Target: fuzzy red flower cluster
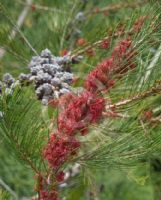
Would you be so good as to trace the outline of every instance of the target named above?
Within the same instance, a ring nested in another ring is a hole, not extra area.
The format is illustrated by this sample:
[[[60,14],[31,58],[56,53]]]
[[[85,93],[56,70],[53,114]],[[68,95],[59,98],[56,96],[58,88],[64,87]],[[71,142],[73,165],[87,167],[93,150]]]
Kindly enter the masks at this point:
[[[83,136],[86,133],[89,125],[98,121],[102,116],[103,111],[105,106],[105,102],[104,98],[98,97],[97,95],[87,91],[85,91],[77,95],[70,93],[61,97],[60,100],[60,113],[58,117],[58,130],[51,135],[47,145],[44,150],[44,157],[48,162],[51,168],[57,171],[56,180],[58,182],[62,182],[64,179],[64,173],[59,171],[60,167],[68,160],[73,156],[76,155],[78,150],[80,146],[80,143],[76,137],[75,138],[76,134],[80,132]],[[56,190],[47,191],[42,189],[40,189],[41,196],[43,200],[58,200],[58,195]],[[41,188],[43,188],[42,180],[40,181]]]
[[[58,121],[58,129],[65,134],[71,136],[75,135],[78,131],[84,134],[84,133],[87,128],[89,124],[94,123],[98,121],[102,115],[102,111],[103,111],[105,105],[105,101],[103,98],[99,97],[98,97],[94,94],[85,91],[78,95],[73,95],[72,98],[71,102],[68,102],[68,106],[59,114]]]
[[[79,46],[83,46],[87,44],[87,40],[83,38],[79,38],[76,42],[76,45]]]
[[[68,160],[70,156],[75,155],[77,150],[80,146],[80,142],[73,137],[61,136],[63,135],[57,132],[51,135],[47,145],[44,151],[44,155],[45,157],[48,161],[51,167],[56,170],[61,166],[62,166],[63,163]]]
[[[110,43],[111,42],[107,39],[104,39],[101,43],[100,47],[104,49],[107,49],[109,47]]]
[[[77,149],[80,147],[80,143],[75,137],[75,135],[79,132],[83,135],[86,133],[89,125],[96,122],[101,118],[105,105],[105,101],[103,98],[99,97],[98,96],[87,91],[85,91],[78,95],[71,94],[67,94],[67,97],[63,97],[63,100],[60,100],[61,104],[62,104],[61,107],[62,111],[60,113],[58,117],[58,129],[56,133],[52,134],[46,147],[44,151],[44,155],[53,169],[59,169],[65,161],[67,161],[69,158],[77,153]],[[67,105],[67,100],[69,100],[68,104]]]
[[[48,162],[50,167],[54,172],[54,179],[56,183],[62,182],[64,179],[64,172],[60,171],[60,169],[66,161],[67,162],[71,158],[76,155],[81,145],[78,139],[77,134],[84,135],[88,133],[88,127],[93,123],[98,122],[103,115],[103,112],[105,108],[105,99],[100,96],[98,92],[106,90],[107,92],[115,83],[112,77],[113,73],[124,74],[130,67],[130,69],[134,67],[133,58],[135,53],[132,47],[132,40],[128,38],[119,42],[119,43],[114,49],[110,57],[104,60],[96,66],[96,68],[90,72],[85,81],[85,87],[86,91],[84,91],[78,95],[69,93],[60,97],[58,104],[57,104],[60,111],[58,116],[57,123],[57,130],[50,137],[47,145],[44,150],[44,157]],[[39,181],[39,189],[41,196],[42,200],[58,200],[58,194],[57,189],[49,187],[52,186],[41,178]],[[139,31],[145,19],[144,17],[140,17],[135,23],[133,27],[136,32]],[[108,48],[110,44],[108,40],[104,40],[101,44],[101,48]],[[85,39],[79,38],[77,45],[85,45],[86,43]],[[92,48],[86,52],[91,56],[93,56],[95,52],[94,52]]]
[[[47,191],[41,190],[40,193],[41,198],[44,200],[58,200],[59,199],[58,196],[58,192],[55,190],[49,191],[51,192]]]
[[[122,65],[123,63],[123,62],[127,56],[132,43],[130,39],[126,39],[122,41],[113,49],[112,56],[108,59],[103,60],[100,64],[98,64],[94,70],[90,72],[90,73],[87,77],[85,83],[85,87],[88,91],[95,92],[106,90],[109,90],[114,84],[114,82],[111,77],[113,71],[118,65]]]

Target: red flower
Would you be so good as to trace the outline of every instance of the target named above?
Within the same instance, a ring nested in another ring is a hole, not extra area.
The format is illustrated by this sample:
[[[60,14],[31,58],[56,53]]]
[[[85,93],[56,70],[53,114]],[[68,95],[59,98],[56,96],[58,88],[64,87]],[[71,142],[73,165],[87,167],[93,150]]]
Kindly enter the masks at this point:
[[[79,131],[83,131],[83,133],[88,125],[89,124],[95,122],[100,119],[103,110],[105,105],[105,102],[103,98],[100,98],[93,94],[89,92],[84,92],[80,94],[80,95],[72,97],[73,99],[64,110],[65,111],[62,111],[58,117],[58,125],[59,131],[61,131],[65,134],[72,136],[76,134]],[[94,109],[98,111],[95,114]]]
[[[62,182],[64,179],[65,174],[64,173],[62,170],[61,172],[58,172],[60,173],[56,176],[56,180],[59,182]]]
[[[77,149],[80,147],[80,143],[75,138],[63,136],[61,133],[57,132],[57,133],[51,135],[51,136],[47,145],[44,150],[44,155],[45,159],[47,159],[49,163],[52,168],[57,169],[66,161],[68,160],[71,155],[76,153]]]
[[[112,54],[113,58],[116,59],[121,58],[122,59],[125,55],[126,57],[127,52],[130,47],[132,43],[133,42],[129,39],[130,40],[126,39],[120,42],[120,43],[117,47],[116,46]]]
[[[83,46],[88,42],[83,38],[79,38],[76,43],[78,47],[79,46]]]
[[[70,52],[66,49],[64,49],[59,52],[60,56],[64,56],[68,54]]]
[[[40,193],[42,200],[58,200],[59,199],[58,196],[58,192],[56,190],[48,191],[41,190]]]
[[[151,111],[145,111],[143,114],[142,118],[146,120],[150,120],[153,116],[153,112]]]
[[[101,91],[108,90],[114,85],[114,81],[113,81],[111,76],[113,71],[118,67],[125,67],[125,65],[124,61],[127,60],[130,65],[131,69],[133,65],[132,64],[130,61],[131,61],[129,58],[129,50],[131,46],[132,42],[130,39],[125,39],[120,42],[118,46],[115,47],[112,53],[112,56],[108,59],[103,60],[102,62],[98,64],[94,70],[90,72],[85,81],[85,88],[89,91],[97,93],[97,92]]]
[[[146,16],[140,16],[142,17],[138,17],[140,18],[135,22],[133,26],[133,30],[136,32],[139,32],[141,29],[144,23],[147,18]]]
[[[107,49],[109,47],[110,43],[111,42],[107,39],[105,39],[101,42],[101,46],[100,47],[104,49]]]

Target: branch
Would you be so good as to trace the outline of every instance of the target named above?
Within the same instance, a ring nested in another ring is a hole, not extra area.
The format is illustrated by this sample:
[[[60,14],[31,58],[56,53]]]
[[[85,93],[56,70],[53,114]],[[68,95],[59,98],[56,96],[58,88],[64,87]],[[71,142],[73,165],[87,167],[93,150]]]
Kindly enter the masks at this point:
[[[161,125],[161,116],[157,116],[159,117],[155,117],[149,120],[152,122],[155,123],[160,123]]]
[[[30,4],[30,8],[32,8],[34,10],[38,9],[41,10],[52,12],[56,12],[66,14],[67,14],[69,13],[63,10],[58,9],[46,6],[43,6],[39,4]],[[27,4],[28,6],[28,4],[20,0],[18,0],[19,3],[26,6]]]
[[[161,81],[157,81],[159,82],[153,87],[149,90],[143,93],[137,95],[131,98],[123,100],[115,104],[107,105],[106,108],[107,111],[113,108],[117,108],[123,106],[124,106],[132,102],[143,99],[152,95],[159,93],[161,93]]]
[[[116,38],[125,34],[132,34],[132,30],[125,32],[124,31],[118,32],[116,33],[111,36],[106,36],[97,41],[92,44],[87,45],[87,46],[82,49],[78,50],[74,55],[74,52],[72,56],[71,54],[71,57],[72,59],[86,52],[92,48],[96,47],[100,45],[101,45],[104,40],[109,40],[113,38]]]

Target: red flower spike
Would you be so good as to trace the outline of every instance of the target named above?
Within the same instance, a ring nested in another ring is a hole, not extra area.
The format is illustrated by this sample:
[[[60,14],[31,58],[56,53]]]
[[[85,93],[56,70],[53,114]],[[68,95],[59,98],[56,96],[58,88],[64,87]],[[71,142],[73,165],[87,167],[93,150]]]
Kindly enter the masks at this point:
[[[55,133],[51,135],[47,145],[44,150],[44,157],[48,162],[51,168],[57,172],[58,172],[62,165],[76,155],[79,149],[81,144],[75,137],[79,132],[82,136],[83,135],[87,134],[89,125],[97,122],[102,118],[105,107],[105,99],[100,97],[98,94],[98,92],[108,91],[115,83],[111,76],[113,72],[114,73],[125,73],[127,69],[135,67],[132,61],[134,56],[134,52],[132,49],[132,43],[131,39],[124,39],[115,47],[110,58],[104,60],[96,66],[94,70],[90,72],[85,81],[85,88],[88,90],[77,95],[70,93],[64,95],[59,99],[58,106],[60,108],[60,112],[58,116],[57,125],[58,129]],[[56,190],[50,191],[44,191],[45,185],[44,181],[40,181],[40,193],[43,200],[58,200],[58,194]],[[64,172],[61,171],[55,175],[57,182],[62,182],[64,179]],[[115,107],[104,114],[108,116],[117,117],[117,113],[111,111],[115,111]],[[108,49],[109,41],[103,41],[103,47]],[[142,19],[135,24],[134,27],[137,26],[136,30],[139,29]],[[95,52],[94,52],[92,48],[88,50],[89,55],[93,56]],[[78,43],[81,45],[84,45],[84,41],[80,40]],[[149,118],[152,116],[148,113],[144,114]]]
[[[75,96],[71,102],[72,103],[69,103],[67,108],[61,113],[60,114],[58,118],[58,126],[59,130],[68,135],[73,136],[78,132],[76,131],[80,131],[86,128],[87,124],[97,121],[99,119],[104,108],[104,105],[105,103],[103,98],[100,98],[93,94],[89,92],[84,92],[79,95],[80,96]],[[97,114],[93,112],[93,109],[90,109],[95,106],[96,104]],[[97,110],[97,106],[99,106],[98,108]]]
[[[75,155],[80,147],[80,142],[76,139],[73,137],[79,132],[83,135],[86,133],[88,128],[89,124],[97,122],[102,116],[102,113],[104,109],[105,105],[105,100],[89,92],[83,92],[79,95],[75,95],[69,94],[64,97],[60,98],[60,102],[64,105],[61,105],[62,113],[61,111],[58,117],[58,131],[54,134],[52,134],[46,147],[44,150],[44,156],[48,161],[50,165],[53,169],[57,169],[72,156]],[[70,101],[66,101],[70,96]]]
[[[80,146],[80,142],[75,139],[71,137],[62,136],[60,132],[59,134],[58,132],[54,134],[52,134],[46,147],[44,150],[44,156],[48,161],[50,165],[53,169],[57,169],[66,161],[67,161],[73,152],[75,153]]]
[[[120,67],[122,64],[124,69],[125,66],[123,61],[127,59],[129,63],[129,57],[128,59],[129,51],[129,50],[132,44],[132,41],[129,39],[125,39],[120,42],[119,45],[114,48],[111,58],[103,60],[102,62],[98,64],[94,70],[88,75],[85,81],[85,88],[89,91],[95,93],[106,90],[107,91],[114,85],[114,81],[112,80],[111,75],[115,68]],[[131,62],[130,64],[131,68],[133,66]]]

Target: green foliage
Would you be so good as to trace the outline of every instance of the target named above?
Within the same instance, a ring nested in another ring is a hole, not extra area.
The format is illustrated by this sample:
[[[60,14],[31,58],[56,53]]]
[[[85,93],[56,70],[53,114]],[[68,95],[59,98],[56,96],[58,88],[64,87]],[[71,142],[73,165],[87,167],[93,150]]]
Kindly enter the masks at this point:
[[[30,97],[31,91],[26,89],[25,91],[17,88],[12,95],[5,95],[5,94],[1,96],[0,104],[0,108],[2,115],[0,126],[1,134],[8,145],[9,150],[12,152],[28,165],[36,172],[39,172],[42,166],[42,153],[41,151],[43,147],[44,140],[47,140],[47,129],[43,120],[41,113],[40,105],[37,101]]]
[[[1,141],[0,158],[1,158],[0,167],[0,176],[3,181],[15,192],[16,195],[20,197],[25,196],[31,196],[35,193],[33,193],[34,184],[34,175],[31,169],[26,165],[24,165],[16,159],[15,158],[13,155],[12,149],[9,150]]]

